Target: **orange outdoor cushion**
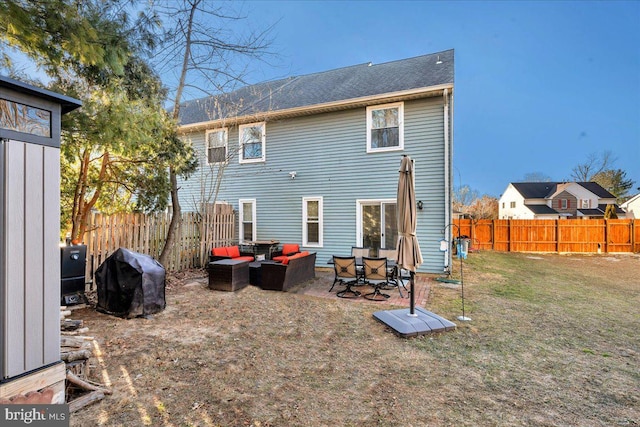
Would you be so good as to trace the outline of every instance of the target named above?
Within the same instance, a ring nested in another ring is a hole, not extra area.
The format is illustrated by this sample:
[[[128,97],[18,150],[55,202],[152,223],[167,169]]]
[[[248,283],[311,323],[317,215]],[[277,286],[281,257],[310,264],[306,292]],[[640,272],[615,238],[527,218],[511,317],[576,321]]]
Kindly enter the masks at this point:
[[[282,252],[284,255],[299,252],[299,245],[297,244],[283,244],[283,247]]]
[[[228,256],[227,248],[225,247],[217,247],[212,249],[212,252],[214,256]]]
[[[234,258],[234,260],[245,261],[253,262],[254,261],[254,257],[250,256],[242,256]]]
[[[230,258],[235,258],[240,257],[240,253],[239,248],[238,246],[228,246],[227,249],[228,256],[232,257]]]
[[[279,262],[283,262],[284,259],[287,259],[287,256],[283,255],[281,256],[277,256],[272,258],[273,261]]]
[[[282,264],[285,265],[287,265],[289,263],[289,259],[290,258],[286,257],[282,260]]]

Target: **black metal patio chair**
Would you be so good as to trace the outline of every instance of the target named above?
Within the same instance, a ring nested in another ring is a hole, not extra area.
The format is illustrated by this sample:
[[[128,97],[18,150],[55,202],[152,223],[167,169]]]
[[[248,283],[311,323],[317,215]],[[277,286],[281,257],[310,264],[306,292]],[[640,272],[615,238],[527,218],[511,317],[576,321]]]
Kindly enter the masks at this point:
[[[343,257],[333,256],[333,263],[335,276],[333,284],[329,291],[330,293],[336,284],[343,285],[347,287],[336,294],[340,298],[352,298],[359,297],[361,293],[350,288],[357,283],[358,277],[356,269],[356,256],[348,257]]]

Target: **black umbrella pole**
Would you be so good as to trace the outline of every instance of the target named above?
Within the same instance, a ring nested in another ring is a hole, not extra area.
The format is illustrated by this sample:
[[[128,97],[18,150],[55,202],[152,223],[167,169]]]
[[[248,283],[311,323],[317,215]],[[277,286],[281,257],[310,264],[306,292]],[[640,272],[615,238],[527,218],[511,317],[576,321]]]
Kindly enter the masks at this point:
[[[411,271],[410,274],[410,315],[414,315],[415,313],[415,294],[414,290],[415,286],[414,287],[415,276],[415,272]]]

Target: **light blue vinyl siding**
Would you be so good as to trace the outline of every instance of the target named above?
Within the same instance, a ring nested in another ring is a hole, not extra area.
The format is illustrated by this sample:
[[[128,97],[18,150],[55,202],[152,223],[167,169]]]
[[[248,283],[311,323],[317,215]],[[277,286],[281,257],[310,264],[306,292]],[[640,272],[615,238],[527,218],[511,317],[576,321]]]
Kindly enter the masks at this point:
[[[374,153],[366,153],[366,108],[320,114],[266,123],[266,159],[265,163],[239,164],[236,156],[226,170],[217,201],[229,202],[237,209],[239,199],[257,199],[257,238],[302,243],[302,197],[323,197],[324,229],[324,247],[307,249],[318,253],[317,266],[327,266],[326,261],[334,254],[349,254],[351,246],[359,244],[356,240],[356,199],[395,199],[401,155],[405,154],[413,157],[416,167],[416,197],[424,203],[423,211],[418,211],[418,237],[425,262],[419,271],[428,272],[442,272],[444,258],[438,247],[445,221],[445,203],[443,99],[439,97],[405,102],[405,149],[401,151]],[[189,136],[199,154],[202,169],[188,180],[180,183],[180,193],[183,209],[194,210],[201,198],[200,181],[206,178],[207,167],[204,146],[204,131]],[[229,127],[229,151],[238,149],[238,127]],[[295,180],[288,173],[292,171],[297,171]]]

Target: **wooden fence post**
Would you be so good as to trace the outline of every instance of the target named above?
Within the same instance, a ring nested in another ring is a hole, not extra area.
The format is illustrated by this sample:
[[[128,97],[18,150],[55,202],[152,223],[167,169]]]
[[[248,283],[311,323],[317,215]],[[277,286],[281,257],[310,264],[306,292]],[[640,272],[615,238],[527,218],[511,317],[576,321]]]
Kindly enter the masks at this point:
[[[494,218],[491,223],[491,240],[492,238],[491,246],[491,250],[495,250],[496,244],[496,221]]]

